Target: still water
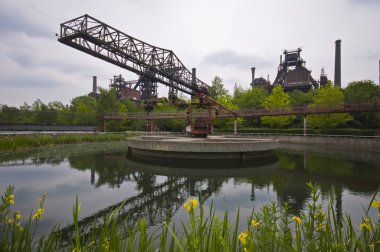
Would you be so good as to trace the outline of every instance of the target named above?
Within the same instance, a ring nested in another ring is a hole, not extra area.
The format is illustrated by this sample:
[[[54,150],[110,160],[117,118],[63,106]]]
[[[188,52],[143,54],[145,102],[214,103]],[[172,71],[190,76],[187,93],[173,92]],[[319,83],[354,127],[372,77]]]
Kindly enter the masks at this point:
[[[142,217],[146,218],[152,227],[163,222],[168,214],[172,216],[171,220],[177,223],[188,215],[182,206],[187,198],[200,195],[205,198],[206,213],[212,203],[217,215],[222,216],[227,209],[232,220],[240,208],[241,218],[240,225],[244,226],[253,208],[257,209],[262,205],[272,202],[283,203],[288,201],[293,214],[298,214],[304,210],[309,199],[305,186],[308,181],[320,185],[322,196],[320,203],[327,205],[329,196],[335,197],[334,208],[339,217],[349,212],[355,224],[359,225],[363,213],[375,193],[379,200],[380,178],[380,153],[330,149],[293,145],[282,146],[273,157],[258,162],[244,163],[227,163],[209,162],[201,163],[193,161],[168,162],[164,160],[128,159],[125,143],[119,142],[61,146],[24,152],[0,153],[0,190],[2,194],[8,185],[15,186],[15,203],[13,209],[21,211],[25,217],[33,210],[38,209],[38,199],[46,192],[45,210],[39,232],[48,232],[57,222],[64,226],[72,223],[72,207],[77,194],[81,203],[80,221],[84,226],[97,218],[101,219],[105,212],[124,203],[121,214],[132,222]],[[377,216],[375,211],[371,210],[370,215]]]

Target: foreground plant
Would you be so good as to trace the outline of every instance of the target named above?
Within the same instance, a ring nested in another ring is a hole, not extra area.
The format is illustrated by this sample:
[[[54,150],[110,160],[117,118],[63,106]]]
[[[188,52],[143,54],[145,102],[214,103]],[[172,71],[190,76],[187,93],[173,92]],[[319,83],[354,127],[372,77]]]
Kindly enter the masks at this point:
[[[212,203],[208,215],[205,215],[202,198],[190,198],[182,205],[188,214],[188,220],[182,222],[183,235],[178,235],[175,230],[175,224],[169,225],[170,217],[155,232],[149,229],[147,221],[143,219],[136,224],[126,225],[127,221],[119,218],[123,204],[105,216],[102,223],[93,223],[90,229],[86,230],[79,225],[80,204],[77,196],[73,209],[73,232],[66,234],[57,226],[46,236],[35,239],[35,231],[45,211],[43,207],[45,195],[41,198],[38,209],[30,215],[28,220],[21,226],[22,214],[18,211],[10,210],[16,199],[13,194],[14,188],[9,186],[1,198],[0,213],[0,251],[143,251],[309,251],[380,251],[380,203],[374,196],[369,206],[364,212],[362,223],[357,226],[353,225],[349,216],[339,219],[335,214],[332,199],[326,210],[318,203],[320,195],[319,189],[315,186],[308,184],[311,199],[305,211],[298,215],[292,215],[288,205],[280,206],[275,203],[264,205],[259,210],[254,209],[249,217],[245,228],[239,227],[240,212],[237,213],[233,228],[227,210],[221,220],[216,214]],[[378,209],[379,213],[375,220],[371,219],[368,213],[370,208]],[[62,239],[65,234],[69,239]]]
[[[0,251],[31,251],[37,244],[34,240],[37,228],[40,220],[44,211],[43,205],[45,198],[45,193],[39,201],[39,207],[35,214],[30,214],[29,218],[25,221],[23,220],[23,216],[21,212],[12,210],[11,207],[15,202],[14,191],[14,187],[8,186],[4,194],[1,198],[0,213],[0,226],[1,230],[0,235]],[[43,242],[41,243],[50,244],[50,242]]]

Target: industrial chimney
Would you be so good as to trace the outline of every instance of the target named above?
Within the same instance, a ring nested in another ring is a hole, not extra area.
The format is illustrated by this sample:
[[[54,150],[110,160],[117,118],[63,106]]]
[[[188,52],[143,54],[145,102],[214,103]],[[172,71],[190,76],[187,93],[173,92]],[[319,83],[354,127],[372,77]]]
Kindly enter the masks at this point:
[[[379,86],[380,84],[380,59],[379,61]]]
[[[93,93],[96,94],[97,92],[97,76],[93,76]]]
[[[196,85],[196,68],[192,68],[192,85]]]
[[[335,43],[335,67],[334,84],[336,86],[341,87],[341,40],[336,40]]]
[[[254,86],[255,74],[255,67],[252,67],[251,69],[252,77],[251,86],[253,87]]]

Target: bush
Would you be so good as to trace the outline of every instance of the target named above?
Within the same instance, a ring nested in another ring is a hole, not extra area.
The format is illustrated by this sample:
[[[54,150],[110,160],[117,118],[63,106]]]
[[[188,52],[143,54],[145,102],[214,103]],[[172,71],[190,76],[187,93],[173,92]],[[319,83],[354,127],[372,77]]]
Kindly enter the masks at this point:
[[[240,216],[238,211],[233,228],[227,211],[222,219],[216,216],[212,204],[208,216],[205,215],[202,198],[189,198],[183,206],[189,214],[189,218],[186,222],[182,222],[183,234],[180,238],[175,232],[174,223],[171,227],[166,220],[153,235],[147,232],[147,221],[143,219],[138,221],[137,225],[127,226],[117,218],[123,204],[103,217],[103,224],[94,224],[89,233],[81,234],[78,222],[80,210],[80,204],[77,197],[73,209],[73,233],[68,234],[68,242],[62,242],[62,233],[58,226],[49,234],[40,238],[36,241],[34,237],[35,231],[44,212],[43,204],[45,196],[40,199],[39,207],[35,213],[30,214],[28,221],[22,226],[20,221],[22,217],[20,212],[11,210],[11,205],[14,204],[13,187],[8,187],[1,199],[0,212],[0,247],[4,251],[165,251],[380,251],[380,221],[371,219],[368,213],[371,207],[378,208],[380,217],[380,202],[373,197],[370,206],[366,209],[358,230],[352,223],[349,215],[340,219],[336,216],[332,198],[326,210],[318,203],[320,199],[320,190],[315,185],[307,184],[311,199],[305,211],[299,215],[292,215],[288,205],[281,206],[274,202],[263,206],[259,210],[253,209],[245,229],[241,230],[238,225]]]

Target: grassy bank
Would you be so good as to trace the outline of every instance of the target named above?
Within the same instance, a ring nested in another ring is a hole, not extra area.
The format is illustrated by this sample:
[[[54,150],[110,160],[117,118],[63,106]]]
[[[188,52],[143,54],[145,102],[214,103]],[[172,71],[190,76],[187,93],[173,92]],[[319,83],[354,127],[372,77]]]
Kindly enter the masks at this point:
[[[148,222],[142,218],[135,226],[126,226],[118,217],[120,209],[115,209],[103,217],[103,223],[99,224],[94,223],[93,228],[85,234],[81,233],[78,224],[80,205],[77,198],[73,208],[73,232],[69,234],[62,234],[58,226],[51,233],[37,239],[35,233],[40,221],[44,216],[44,206],[45,194],[39,201],[38,209],[25,218],[20,212],[11,209],[16,199],[12,196],[14,188],[8,187],[1,200],[0,211],[0,247],[5,251],[168,251],[380,251],[380,202],[373,197],[369,207],[363,210],[362,223],[358,226],[353,225],[348,215],[340,219],[335,215],[333,199],[326,210],[318,202],[321,193],[316,186],[308,185],[311,200],[304,212],[297,216],[291,215],[288,205],[281,206],[275,203],[269,204],[257,209],[253,209],[245,227],[233,226],[227,211],[222,219],[216,216],[212,205],[209,212],[205,213],[201,199],[191,198],[182,205],[188,213],[188,218],[182,221],[183,235],[179,236],[175,230],[175,224],[171,225],[165,222],[154,232],[148,232]],[[379,209],[379,215],[373,221],[368,214],[370,207]],[[238,224],[240,216],[239,212],[235,218]],[[70,237],[64,241],[62,237]]]
[[[133,133],[126,133],[114,134],[110,133],[104,134],[99,133],[97,134],[92,134],[50,134],[20,135],[0,135],[0,151],[5,151],[22,150],[35,147],[39,147],[52,145],[71,144],[75,144],[95,142],[116,141],[124,140],[127,137],[131,136]]]

